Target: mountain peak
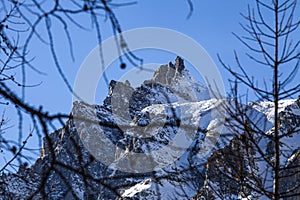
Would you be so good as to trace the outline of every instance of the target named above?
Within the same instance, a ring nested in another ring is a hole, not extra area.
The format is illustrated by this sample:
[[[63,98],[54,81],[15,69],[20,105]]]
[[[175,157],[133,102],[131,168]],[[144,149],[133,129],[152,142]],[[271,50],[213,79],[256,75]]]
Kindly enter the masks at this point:
[[[176,78],[177,77],[181,76],[182,72],[185,68],[184,64],[184,60],[181,57],[177,56],[175,60],[175,64],[174,64],[171,62],[170,61],[168,65],[161,65],[155,72],[153,77],[154,81],[159,82],[159,83],[168,85],[172,83]]]
[[[132,88],[129,81],[121,82],[112,80],[109,85],[109,93],[107,97],[104,101],[105,106],[110,106],[111,97],[114,96],[114,99],[119,99],[123,101],[130,102],[131,107],[137,107],[139,112],[141,108],[143,108],[153,104],[158,104],[180,102],[193,102],[210,99],[209,91],[208,91],[207,87],[203,86],[198,80],[194,79],[191,73],[185,68],[184,61],[181,57],[177,56],[174,63],[170,62],[166,64],[159,66],[157,70],[153,73],[153,78],[149,80],[144,80],[143,84],[136,88]],[[122,107],[120,104],[120,109]]]
[[[177,56],[175,60],[175,70],[181,73],[184,68],[185,70],[184,61],[181,57]]]

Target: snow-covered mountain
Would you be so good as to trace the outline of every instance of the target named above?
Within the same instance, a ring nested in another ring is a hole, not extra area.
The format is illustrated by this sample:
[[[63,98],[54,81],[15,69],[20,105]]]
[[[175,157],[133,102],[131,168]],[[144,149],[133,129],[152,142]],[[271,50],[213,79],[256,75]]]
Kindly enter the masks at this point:
[[[232,119],[236,113],[237,118],[232,121],[244,120],[243,127],[238,126],[231,122],[228,123],[226,131],[240,134],[230,140],[224,148],[216,149],[208,159],[205,171],[205,179],[204,186],[200,191],[196,199],[203,197],[206,199],[261,199],[265,200],[272,199],[263,192],[262,187],[267,191],[273,192],[273,171],[271,166],[274,162],[274,155],[275,147],[272,138],[274,130],[274,104],[271,102],[252,102],[245,106],[238,105],[243,109],[230,106]],[[300,189],[299,183],[300,145],[300,132],[299,128],[300,122],[300,97],[297,99],[279,101],[279,133],[281,137],[280,144],[280,177],[280,191],[287,196],[279,199],[294,200],[298,200]],[[241,109],[244,115],[238,116]]]
[[[227,136],[231,129],[223,125],[228,112],[223,105],[232,102],[224,99],[218,100],[210,97],[208,89],[200,83],[196,81],[185,67],[182,59],[178,56],[174,63],[160,66],[154,74],[152,80],[145,80],[141,87],[132,88],[129,82],[110,81],[110,91],[102,105],[89,105],[82,102],[74,102],[71,117],[64,127],[52,133],[43,139],[43,146],[41,155],[31,167],[21,166],[17,174],[3,174],[0,178],[0,199],[120,199],[124,198],[141,199],[191,199],[209,181],[219,187],[220,180],[211,178],[207,180],[207,162],[214,158],[219,159],[216,154],[232,144],[233,136]],[[265,132],[271,134],[273,125],[272,104],[267,102],[261,102],[241,106],[248,107],[247,115],[257,126]],[[290,130],[299,125],[300,117],[300,99],[281,101],[280,119],[282,131]],[[288,144],[292,144],[294,149],[288,149],[285,153],[291,156],[293,151],[299,147],[299,139],[292,137]],[[296,156],[285,160],[286,164],[291,163]],[[267,149],[268,141],[262,141],[263,148]]]

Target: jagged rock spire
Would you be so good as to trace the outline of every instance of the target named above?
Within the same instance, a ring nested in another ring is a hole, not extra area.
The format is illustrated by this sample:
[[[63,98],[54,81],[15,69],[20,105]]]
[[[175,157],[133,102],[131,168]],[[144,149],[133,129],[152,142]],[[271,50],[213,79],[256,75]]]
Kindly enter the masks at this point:
[[[181,73],[181,71],[185,68],[184,63],[184,61],[181,57],[177,56],[175,60],[175,70]]]
[[[183,70],[185,69],[184,62],[184,61],[181,57],[177,56],[175,60],[175,64],[174,64],[171,62],[170,61],[168,65],[161,65],[158,70],[154,73],[154,80],[157,82],[164,84],[171,84],[172,80],[176,78],[176,76],[180,75],[182,71]]]

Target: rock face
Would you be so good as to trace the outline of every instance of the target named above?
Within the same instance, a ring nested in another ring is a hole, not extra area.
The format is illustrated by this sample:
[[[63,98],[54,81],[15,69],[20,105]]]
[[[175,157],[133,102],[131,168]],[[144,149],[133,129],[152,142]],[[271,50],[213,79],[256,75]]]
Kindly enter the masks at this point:
[[[218,140],[213,152],[200,156],[201,149],[207,148],[205,142],[213,137],[209,130],[214,128],[215,124],[219,124],[219,118],[212,112],[219,109],[218,101],[210,98],[208,89],[195,80],[186,68],[182,59],[177,57],[174,64],[163,65],[158,68],[154,74],[153,79],[145,81],[140,87],[133,88],[128,81],[124,83],[112,80],[110,84],[110,90],[102,105],[89,105],[82,102],[74,102],[72,110],[72,117],[66,123],[64,127],[52,133],[43,139],[43,148],[40,158],[30,167],[22,166],[16,174],[3,174],[0,178],[0,200],[13,199],[119,199],[125,198],[138,199],[191,199],[207,181],[207,172],[213,174],[217,171],[211,171],[205,167],[207,163],[215,161],[214,166],[220,165],[217,161],[221,160],[222,152],[235,152],[230,147],[236,142]],[[300,99],[284,105],[281,116],[282,129],[289,130],[299,124],[300,106]],[[249,117],[267,132],[272,126],[269,104],[265,103],[260,108],[255,104]],[[190,141],[188,145],[176,159],[172,160],[180,148],[172,143],[178,136],[182,136],[176,141]],[[221,184],[220,176],[209,179],[216,185],[221,185],[226,189],[229,185]],[[132,154],[136,155],[145,154],[144,159],[129,159]],[[163,148],[167,148],[164,154],[158,154]],[[240,186],[232,183],[233,188]],[[170,163],[161,166],[165,161]],[[153,170],[142,171],[147,168]]]
[[[290,191],[286,193],[288,197],[282,199],[289,200],[299,200],[300,198],[299,194],[300,194],[299,178],[300,174],[299,170],[300,162],[300,146],[299,148],[295,150],[288,160],[286,167],[287,169],[282,172],[281,174],[284,178],[282,180],[282,185],[281,192],[283,192]],[[289,190],[292,188],[293,188],[293,190]]]

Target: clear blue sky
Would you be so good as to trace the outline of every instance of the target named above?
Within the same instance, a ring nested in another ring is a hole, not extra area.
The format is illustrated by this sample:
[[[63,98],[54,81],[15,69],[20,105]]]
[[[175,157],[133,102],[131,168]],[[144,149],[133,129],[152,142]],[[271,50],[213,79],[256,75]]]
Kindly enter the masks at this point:
[[[246,34],[239,25],[240,22],[245,22],[239,13],[246,13],[248,2],[255,2],[248,0],[232,0],[228,1],[220,0],[207,0],[205,1],[193,0],[194,11],[188,20],[189,8],[186,0],[141,0],[134,5],[118,8],[114,10],[123,30],[129,30],[134,28],[151,27],[160,27],[172,29],[180,32],[192,38],[205,48],[217,65],[224,79],[225,85],[228,90],[228,85],[227,80],[229,77],[228,73],[223,69],[217,59],[217,54],[220,54],[224,61],[234,66],[234,58],[233,51],[236,50],[244,59],[244,53],[248,50],[233,36],[232,32],[242,35]],[[54,113],[70,113],[72,106],[72,95],[64,84],[63,80],[60,78],[50,54],[49,47],[41,43],[36,37],[29,48],[30,50],[29,55],[34,58],[33,63],[41,70],[47,74],[46,76],[38,75],[28,70],[27,84],[34,84],[42,82],[40,86],[27,89],[26,98],[29,103],[36,106],[42,105],[44,109]],[[72,61],[69,51],[67,40],[61,26],[53,21],[53,31],[56,35],[55,39],[55,47],[61,65],[66,76],[71,84],[73,84],[77,71],[85,58],[91,50],[97,46],[98,42],[96,38],[95,32],[88,32],[71,26],[70,28],[73,42],[75,61]],[[243,61],[244,66],[248,66],[249,72],[259,80],[265,77],[267,81],[272,80],[271,71],[260,68],[253,67],[253,63],[247,61]],[[158,53],[145,57],[144,63],[167,63],[175,60],[175,55],[162,53],[160,57]],[[103,39],[107,39],[113,35],[109,20],[105,21],[104,18],[101,27]],[[117,67],[113,69],[115,75],[108,77],[114,79],[122,75],[127,70],[122,70]],[[91,22],[87,19],[79,17],[75,20],[86,25]],[[24,129],[29,130],[31,125],[25,124]],[[42,33],[46,34],[42,28]],[[298,73],[296,79],[300,77]],[[102,100],[99,96],[98,101]],[[147,55],[143,52],[141,55]]]

